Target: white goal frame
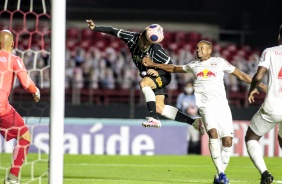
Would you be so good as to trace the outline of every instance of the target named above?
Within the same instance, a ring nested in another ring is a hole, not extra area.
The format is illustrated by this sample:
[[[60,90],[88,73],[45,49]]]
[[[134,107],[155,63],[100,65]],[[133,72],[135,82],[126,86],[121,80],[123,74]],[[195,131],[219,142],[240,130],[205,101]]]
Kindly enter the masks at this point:
[[[66,19],[66,0],[52,0],[51,3],[51,90],[50,121],[50,138],[49,167],[50,171],[49,180],[49,184],[63,184],[63,164],[64,152],[63,147],[64,123],[65,83],[65,41]]]

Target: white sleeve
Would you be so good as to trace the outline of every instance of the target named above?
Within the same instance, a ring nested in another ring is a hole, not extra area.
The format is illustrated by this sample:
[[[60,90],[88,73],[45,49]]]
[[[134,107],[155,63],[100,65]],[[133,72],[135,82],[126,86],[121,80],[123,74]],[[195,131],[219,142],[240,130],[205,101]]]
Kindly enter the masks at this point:
[[[260,58],[260,60],[258,66],[262,66],[268,69],[270,64],[270,54],[269,49],[265,49],[262,54]]]
[[[230,73],[234,72],[235,68],[233,65],[232,65],[226,60],[222,58],[223,70],[225,72],[230,74]]]
[[[186,71],[188,73],[189,72],[193,72],[193,71],[189,64],[185,64],[187,65],[182,65],[183,72],[184,71]]]

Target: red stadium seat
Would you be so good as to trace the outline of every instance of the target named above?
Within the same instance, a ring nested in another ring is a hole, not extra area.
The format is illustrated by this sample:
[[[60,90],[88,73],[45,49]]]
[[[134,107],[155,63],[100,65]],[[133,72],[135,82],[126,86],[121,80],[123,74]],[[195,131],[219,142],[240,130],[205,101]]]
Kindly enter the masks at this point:
[[[179,31],[175,32],[175,39],[176,43],[185,43],[186,41],[186,33],[182,31]]]
[[[189,32],[188,34],[187,32],[186,39],[187,41],[192,43],[199,42],[202,38],[201,34],[198,32]]]
[[[92,33],[95,33],[88,28],[85,28],[81,30],[81,41],[89,39],[92,40],[92,38],[94,34]]]
[[[79,29],[77,28],[67,28],[66,35],[66,39],[73,39],[78,40],[79,38]]]
[[[91,46],[92,42],[91,44],[91,40],[89,40],[85,39],[87,40],[82,40],[80,43],[79,47],[86,51],[88,51]]]
[[[66,48],[71,51],[75,50],[75,49],[77,45],[77,44],[76,40],[66,40]]]

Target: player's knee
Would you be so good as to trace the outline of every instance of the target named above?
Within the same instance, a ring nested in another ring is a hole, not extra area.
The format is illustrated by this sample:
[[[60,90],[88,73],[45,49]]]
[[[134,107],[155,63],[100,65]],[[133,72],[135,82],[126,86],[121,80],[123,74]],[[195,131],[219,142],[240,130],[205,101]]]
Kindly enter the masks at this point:
[[[23,134],[20,138],[24,139],[30,142],[31,142],[31,134],[29,130]]]
[[[216,129],[214,128],[213,128],[209,130],[208,131],[209,138],[216,139],[218,138],[218,134]]]
[[[145,79],[147,78],[143,78],[139,83],[140,87],[142,88],[148,86],[150,86],[150,84],[148,80]]]
[[[248,127],[245,137],[245,141],[246,143],[250,140],[257,140],[257,142],[260,138],[260,136],[256,135],[250,127]]]
[[[225,147],[231,147],[232,145],[232,137],[225,137],[223,138],[222,139],[222,145]]]

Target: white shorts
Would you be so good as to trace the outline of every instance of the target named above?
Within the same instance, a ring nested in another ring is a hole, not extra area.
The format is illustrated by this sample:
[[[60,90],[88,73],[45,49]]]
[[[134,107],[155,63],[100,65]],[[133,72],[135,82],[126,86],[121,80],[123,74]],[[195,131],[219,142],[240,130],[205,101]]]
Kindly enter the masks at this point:
[[[273,115],[267,114],[261,107],[258,112],[255,114],[251,120],[250,127],[251,129],[256,135],[261,136],[265,135],[268,132],[272,129],[278,124],[279,124],[279,134],[281,138],[282,136],[282,115]]]
[[[233,125],[232,116],[230,108],[228,104],[229,103],[224,103],[220,103],[210,104],[209,105],[205,104],[205,106],[199,108],[200,110],[200,114],[204,123],[205,127],[207,131],[214,128],[217,129],[218,134],[219,138],[226,137],[233,137]]]

